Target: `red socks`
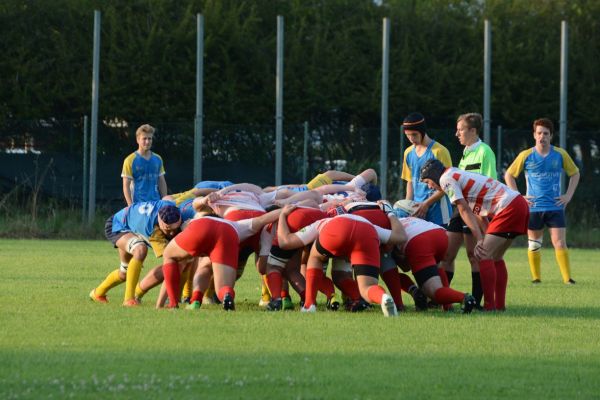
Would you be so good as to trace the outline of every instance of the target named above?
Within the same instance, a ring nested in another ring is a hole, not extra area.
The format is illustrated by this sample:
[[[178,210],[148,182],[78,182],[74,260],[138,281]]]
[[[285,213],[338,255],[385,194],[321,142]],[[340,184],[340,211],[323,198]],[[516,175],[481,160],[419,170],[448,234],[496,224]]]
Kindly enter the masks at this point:
[[[489,260],[481,260],[479,263],[481,284],[483,289],[484,299],[484,309],[487,311],[491,311],[495,310],[496,306],[495,294],[496,290],[496,269],[494,261],[487,259]]]
[[[202,302],[203,297],[203,293],[199,290],[194,290],[191,297],[190,302],[191,303],[195,302],[196,301]]]
[[[465,294],[463,293],[447,287],[442,287],[435,291],[434,295],[434,299],[436,303],[446,305],[444,304],[459,303],[463,301]]]
[[[397,309],[403,309],[404,307],[402,297],[402,285],[400,275],[395,267],[382,274],[381,273],[382,278],[386,285],[396,305]]]
[[[449,281],[448,277],[444,268],[438,268],[438,273],[442,282],[442,285],[445,287],[449,287]]]
[[[356,301],[360,299],[361,297],[357,282],[353,279],[348,278],[343,280],[338,283],[338,286],[344,295],[351,299],[351,300]]]
[[[230,294],[233,300],[235,297],[235,293],[234,289],[230,286],[222,286],[217,295],[220,301],[222,302],[226,294]]]
[[[267,274],[266,277],[267,284],[270,292],[273,296],[273,299],[277,299],[276,295],[281,293],[282,289],[282,274],[278,271],[272,271]]]
[[[314,268],[307,267],[306,272],[306,281],[305,302],[304,307],[308,308],[316,303],[316,298],[318,289],[321,285],[321,281],[324,276],[322,267]]]
[[[163,269],[164,280],[169,300],[169,308],[175,308],[178,306],[180,290],[180,273],[178,263],[172,262],[163,265],[162,269]]]
[[[402,290],[406,292],[406,293],[410,293],[410,288],[417,285],[414,282],[408,275],[403,273],[399,273],[401,284]]]
[[[368,288],[367,293],[370,302],[378,304],[382,304],[382,296],[386,294],[385,290],[381,287],[378,285],[373,285]]]
[[[321,279],[321,282],[319,286],[319,291],[325,294],[326,298],[329,299],[332,297],[335,292],[335,289],[332,281],[330,278],[323,275]]]
[[[506,266],[504,260],[495,261],[496,279],[496,285],[495,302],[496,310],[505,310],[505,305],[506,291],[508,278],[508,274]]]

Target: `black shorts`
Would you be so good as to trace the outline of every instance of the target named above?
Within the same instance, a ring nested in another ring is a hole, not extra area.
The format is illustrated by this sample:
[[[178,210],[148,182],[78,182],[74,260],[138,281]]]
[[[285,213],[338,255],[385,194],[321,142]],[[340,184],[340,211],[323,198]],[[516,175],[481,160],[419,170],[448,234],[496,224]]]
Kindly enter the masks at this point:
[[[422,269],[413,274],[417,282],[418,286],[422,288],[426,281],[433,277],[438,276],[439,276],[438,267],[436,266],[430,266]]]
[[[113,244],[116,249],[117,247],[116,242],[123,236],[127,234],[129,232],[114,232],[112,231],[114,215],[112,215],[106,220],[105,225],[105,237]]]
[[[456,233],[471,234],[471,230],[468,227],[464,222],[459,213],[451,218],[449,223],[446,229],[449,232]]]
[[[530,212],[529,222],[528,225],[528,229],[533,230],[542,230],[545,226],[553,228],[566,228],[566,221],[565,214],[564,210],[555,210],[553,211]]]

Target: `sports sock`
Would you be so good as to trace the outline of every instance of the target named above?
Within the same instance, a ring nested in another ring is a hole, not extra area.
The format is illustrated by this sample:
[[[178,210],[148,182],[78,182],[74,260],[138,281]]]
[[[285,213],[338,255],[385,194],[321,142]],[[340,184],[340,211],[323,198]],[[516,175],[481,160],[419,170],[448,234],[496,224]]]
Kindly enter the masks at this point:
[[[323,276],[321,279],[319,287],[319,291],[326,295],[327,300],[328,299],[335,294],[335,289],[332,281],[329,277]]]
[[[408,293],[410,293],[410,289],[412,286],[416,286],[414,282],[408,275],[403,273],[399,273],[402,290]]]
[[[192,303],[196,301],[202,302],[203,297],[203,293],[199,290],[194,290],[192,293],[190,301],[190,303]]]
[[[460,303],[464,298],[465,294],[448,287],[443,287],[436,290],[434,294],[434,299],[436,303],[446,305],[444,304]]]
[[[449,282],[445,269],[441,268],[437,268],[438,272],[439,275],[442,282],[442,285],[445,287],[449,287]]]
[[[481,276],[480,272],[473,272],[471,273],[472,279],[472,294],[476,300],[478,304],[482,304],[481,303],[483,296],[483,290],[481,282]]]
[[[393,268],[381,274],[382,278],[386,285],[398,309],[404,308],[402,297],[402,287],[400,275],[397,269]]]
[[[128,265],[126,276],[126,288],[124,297],[124,301],[126,301],[134,298],[135,294],[135,289],[138,283],[143,263],[143,261],[132,258]]]
[[[324,277],[322,268],[313,268],[307,267],[306,272],[306,279],[305,302],[304,307],[308,308],[316,303],[316,297],[318,289],[321,283],[321,279]]]
[[[534,251],[528,250],[528,258],[532,280],[541,280],[541,252],[538,250]],[[557,259],[558,261],[558,256]],[[560,262],[559,265],[560,267]]]
[[[169,298],[169,308],[176,308],[178,304],[178,300],[180,284],[180,273],[178,264],[176,262],[172,262],[163,265],[164,282],[166,286],[167,293]]]
[[[338,284],[338,286],[344,295],[345,295],[349,298],[354,301],[361,299],[360,293],[357,282],[354,279],[348,278],[341,280]]]
[[[280,293],[281,298],[285,298],[290,296],[288,290],[282,289]]]
[[[95,290],[95,296],[105,296],[108,291],[118,285],[125,281],[120,278],[120,270],[116,269],[109,274],[105,279]]]
[[[454,276],[454,271],[450,271],[446,270],[445,269],[446,277],[447,275],[449,286],[452,281]]]
[[[480,271],[481,285],[483,289],[484,299],[484,309],[490,311],[495,310],[495,301],[496,279],[496,270],[495,265],[493,260],[488,259],[479,261]]]
[[[282,276],[280,272],[278,271],[271,271],[273,272],[269,272],[266,276],[266,279],[269,291],[272,293],[281,293],[282,283]]]
[[[217,295],[220,301],[223,302],[225,295],[229,293],[231,295],[232,299],[235,299],[235,293],[234,289],[230,286],[222,286]]]
[[[270,289],[268,285],[267,276],[262,274],[261,275],[261,297],[271,297],[273,292]]]
[[[567,248],[560,248],[555,250],[555,254],[557,262],[559,266],[562,277],[564,283],[568,283],[571,278],[570,271],[570,263],[569,256]]]
[[[140,283],[138,283],[135,290],[135,297],[139,299],[141,299],[147,292],[147,291],[141,288]]]
[[[508,273],[505,262],[504,260],[494,261],[496,272],[496,282],[495,305],[497,310],[505,310],[505,305],[506,292],[508,277]]]
[[[370,302],[378,304],[382,304],[382,296],[386,294],[385,290],[380,286],[378,285],[373,285],[368,288],[367,293],[368,298]]]
[[[193,281],[193,274],[191,274],[191,269],[193,268],[188,267],[182,272],[181,279],[184,283],[181,297],[184,298],[190,298],[192,293],[193,284],[192,279]]]

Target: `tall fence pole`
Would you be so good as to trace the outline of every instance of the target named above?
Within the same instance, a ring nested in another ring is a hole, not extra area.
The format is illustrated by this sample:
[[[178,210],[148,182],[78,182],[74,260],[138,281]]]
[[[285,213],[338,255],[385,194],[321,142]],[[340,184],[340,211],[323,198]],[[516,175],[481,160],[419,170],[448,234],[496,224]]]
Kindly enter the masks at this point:
[[[491,63],[492,61],[491,52],[492,54],[491,25],[487,18],[484,22],[484,101],[483,118],[484,142],[490,144],[490,131],[491,113],[490,109],[491,87]]]
[[[99,75],[101,26],[101,12],[98,10],[94,10],[94,30],[93,61],[92,96],[91,125],[90,150],[89,190],[88,221],[88,225],[92,224],[95,218],[96,184],[97,141],[98,131],[98,114],[99,92]]]
[[[86,223],[87,213],[88,191],[89,190],[88,183],[88,172],[89,164],[88,166],[89,154],[88,131],[88,117],[86,114],[83,121],[83,163],[82,186],[82,223]]]
[[[302,181],[303,183],[307,182],[308,157],[308,134],[309,128],[308,121],[305,121],[303,125],[304,125],[304,131],[303,152],[303,160],[302,177]]]
[[[196,80],[196,111],[194,125],[194,184],[202,180],[202,168],[203,146],[203,64],[204,42],[204,19],[202,14],[197,14],[197,35]]]
[[[284,20],[283,16],[279,15],[277,17],[277,51],[276,74],[276,154],[275,177],[275,185],[282,185],[282,148],[283,134],[282,130],[283,124],[283,55],[284,31]]]
[[[383,199],[387,198],[387,164],[388,130],[388,103],[389,97],[388,93],[389,81],[389,49],[390,27],[390,22],[389,18],[383,18],[383,24],[382,47],[382,81],[381,104],[381,137],[380,160],[380,188]]]
[[[559,137],[559,146],[564,149],[566,149],[567,143],[567,119],[568,75],[568,26],[567,22],[563,20],[561,23],[561,45],[560,68],[560,104]],[[564,191],[565,185],[564,173],[561,177],[561,187]]]

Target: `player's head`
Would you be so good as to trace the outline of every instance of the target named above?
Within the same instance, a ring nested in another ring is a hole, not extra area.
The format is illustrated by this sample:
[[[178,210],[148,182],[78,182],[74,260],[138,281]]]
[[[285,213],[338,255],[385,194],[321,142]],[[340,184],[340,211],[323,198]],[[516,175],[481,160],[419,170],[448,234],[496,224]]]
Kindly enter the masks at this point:
[[[442,162],[436,159],[429,159],[423,166],[420,172],[420,180],[426,183],[431,187],[431,183],[434,183],[437,188],[441,187],[440,186],[440,178],[446,169]]]
[[[549,145],[554,133],[554,126],[551,120],[547,118],[541,118],[535,120],[533,124],[533,136],[537,143],[544,145]]]
[[[373,202],[381,199],[382,197],[380,189],[378,186],[371,183],[369,183],[362,187],[362,190],[366,192],[365,196],[368,201],[372,201]]]
[[[146,150],[144,151],[150,150],[153,141],[153,137],[155,130],[155,128],[148,124],[144,124],[137,129],[136,134],[136,140],[139,146],[140,150]]]
[[[457,119],[457,128],[456,135],[461,145],[466,146],[470,145],[474,143],[478,140],[482,130],[483,124],[483,119],[480,113],[468,113],[460,115]]]
[[[158,214],[158,222],[160,230],[169,238],[175,236],[179,231],[182,222],[181,218],[181,214],[179,208],[173,205],[167,205],[160,208]]]
[[[413,112],[408,115],[404,120],[402,124],[403,129],[404,133],[409,140],[413,144],[420,144],[426,134],[426,122],[424,117],[421,113],[417,112]]]

